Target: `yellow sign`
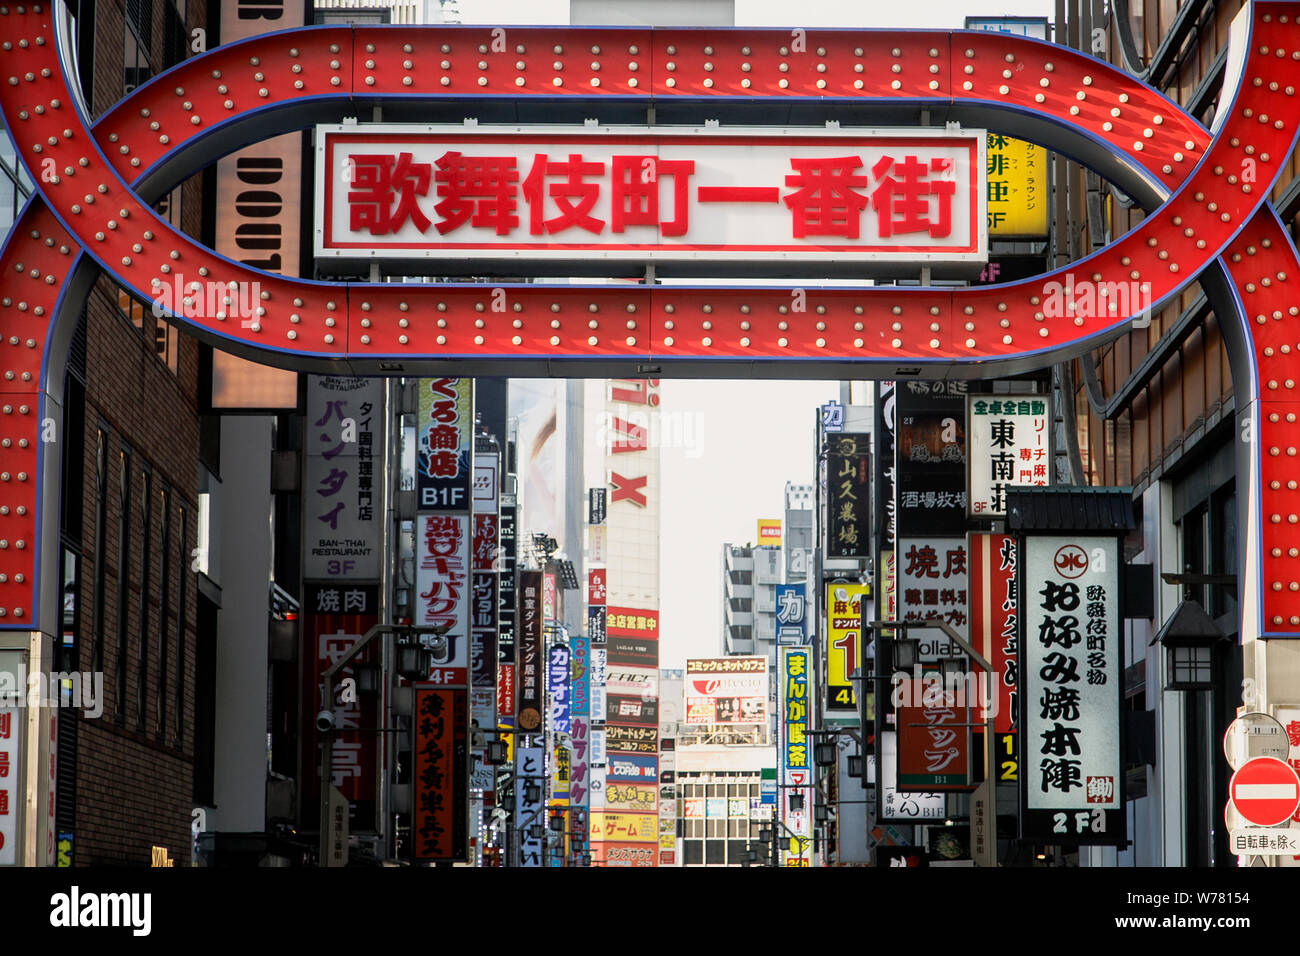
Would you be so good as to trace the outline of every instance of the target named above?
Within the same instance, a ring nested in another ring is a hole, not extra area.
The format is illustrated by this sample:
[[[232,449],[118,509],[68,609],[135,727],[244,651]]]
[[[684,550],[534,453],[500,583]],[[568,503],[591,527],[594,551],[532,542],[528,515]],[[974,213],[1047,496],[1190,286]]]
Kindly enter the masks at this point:
[[[552,784],[551,788],[552,796],[551,805],[562,804],[567,804],[569,800],[571,765],[571,752],[569,748],[562,745],[555,746],[551,780]]]
[[[615,810],[633,810],[641,812],[657,812],[658,798],[656,787],[652,785],[626,784],[611,784],[606,784],[606,806]]]
[[[631,813],[596,810],[590,813],[590,836],[592,841],[647,843],[658,843],[658,815],[651,813]]]
[[[755,545],[761,547],[780,547],[782,543],[782,524],[780,519],[757,519],[757,536]]]
[[[990,237],[1045,237],[1048,233],[1048,211],[1049,201],[1047,151],[1042,147],[990,131],[987,135],[986,163],[987,215]]]
[[[825,650],[827,665],[827,710],[856,710],[856,697],[850,675],[860,668],[862,644],[860,629],[861,600],[872,592],[869,585],[853,583],[827,584],[826,601],[827,625],[827,644]]]
[[[675,849],[676,842],[676,819],[668,817],[659,818],[659,845],[661,849],[666,849],[670,850]]]

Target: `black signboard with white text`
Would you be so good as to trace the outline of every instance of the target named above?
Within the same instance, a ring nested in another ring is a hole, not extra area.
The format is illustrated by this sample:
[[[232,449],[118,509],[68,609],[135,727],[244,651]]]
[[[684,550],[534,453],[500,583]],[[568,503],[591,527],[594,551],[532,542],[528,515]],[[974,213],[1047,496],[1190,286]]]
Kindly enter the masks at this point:
[[[541,728],[544,700],[544,688],[542,654],[543,621],[542,616],[542,571],[521,571],[519,575],[519,624],[517,634],[517,648],[518,662],[517,675],[518,727],[525,732],[536,732]]]
[[[907,381],[898,383],[895,398],[896,422],[895,454],[897,493],[896,532],[899,537],[962,534],[967,526],[966,409],[967,382]]]
[[[870,509],[871,479],[870,435],[862,434],[832,434],[826,436],[828,455],[827,478],[827,557],[832,558],[847,558],[862,559],[870,556],[871,538]]]
[[[517,506],[511,497],[508,505],[504,495],[499,514],[499,533],[497,558],[498,572],[498,630],[497,650],[499,663],[511,664],[515,663],[516,633],[516,581],[515,572],[517,552]]]

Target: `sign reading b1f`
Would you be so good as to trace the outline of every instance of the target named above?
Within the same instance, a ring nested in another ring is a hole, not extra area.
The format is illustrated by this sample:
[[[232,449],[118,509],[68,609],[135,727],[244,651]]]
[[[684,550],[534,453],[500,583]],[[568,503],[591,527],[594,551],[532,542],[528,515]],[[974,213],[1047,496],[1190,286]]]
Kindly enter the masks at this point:
[[[473,379],[437,378],[418,380],[419,395],[416,428],[416,478],[418,494],[418,510],[422,512],[466,512],[470,510],[473,471],[472,460],[473,426]]]

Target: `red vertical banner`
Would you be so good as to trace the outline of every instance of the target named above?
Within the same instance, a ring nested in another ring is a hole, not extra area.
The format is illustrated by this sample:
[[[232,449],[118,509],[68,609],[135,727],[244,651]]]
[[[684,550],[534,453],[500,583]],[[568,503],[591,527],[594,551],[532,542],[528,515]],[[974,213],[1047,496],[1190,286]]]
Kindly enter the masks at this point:
[[[414,736],[412,782],[413,789],[411,838],[413,859],[426,862],[467,862],[469,858],[468,835],[468,690],[463,687],[448,687],[432,684],[417,684],[414,688]]]
[[[343,682],[356,676],[351,664],[334,676],[335,698],[331,706],[321,699],[322,674],[377,623],[377,588],[373,585],[307,584],[301,660],[303,685],[300,696],[301,764],[300,792],[304,808],[319,804],[321,742],[314,717],[321,709],[332,709],[335,725],[330,779],[351,805],[350,826],[354,831],[374,830],[376,815],[378,740],[374,728],[378,726],[378,698],[348,690]],[[368,647],[357,657],[357,664],[377,660],[377,646]]]
[[[971,533],[969,545],[969,595],[972,645],[994,666],[996,706],[994,728],[996,734],[1012,734],[1017,704],[1017,631],[1018,627],[1017,556],[1017,539],[1012,535]],[[975,719],[986,720],[981,708]]]
[[[917,791],[926,792],[969,789],[970,784],[970,736],[968,727],[971,708],[967,706],[967,684],[963,682],[955,687],[944,687],[937,672],[920,679],[904,678],[896,684],[894,690],[898,739],[897,790],[901,792]]]

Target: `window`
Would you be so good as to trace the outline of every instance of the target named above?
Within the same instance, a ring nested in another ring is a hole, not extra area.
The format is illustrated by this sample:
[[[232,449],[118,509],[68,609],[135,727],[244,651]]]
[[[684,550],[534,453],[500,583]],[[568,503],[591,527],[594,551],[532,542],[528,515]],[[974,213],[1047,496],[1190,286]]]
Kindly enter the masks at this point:
[[[183,506],[178,509],[177,519],[178,567],[179,590],[175,626],[176,635],[175,710],[175,746],[180,749],[183,745],[185,728],[184,719],[185,682],[186,670],[185,635],[188,584],[191,572],[189,563],[190,555],[187,549],[187,511]]]
[[[160,737],[166,734],[168,719],[168,699],[167,688],[169,677],[168,663],[170,635],[169,631],[170,599],[171,592],[170,583],[172,563],[170,490],[165,481],[159,491],[159,509],[161,522],[159,552],[161,561],[158,636],[158,660],[157,731]]]
[[[125,289],[119,288],[117,295],[117,303],[119,311],[128,319],[137,330],[143,332],[145,327],[144,308],[143,304],[130,295]]]
[[[153,4],[147,0],[126,0],[123,64],[124,75],[123,92],[129,93],[146,82],[152,75],[149,49],[152,36],[153,14]]]
[[[106,426],[101,423],[97,430],[95,492],[95,508],[94,579],[92,597],[92,615],[93,625],[91,670],[102,674],[104,667],[106,557],[106,523],[108,476],[108,434]]]
[[[148,702],[149,627],[152,560],[151,520],[153,503],[151,470],[146,466],[142,473],[141,505],[142,557],[139,597],[139,626],[137,652],[138,678],[137,693],[137,731],[144,732],[147,720]]]
[[[127,637],[129,628],[129,611],[130,543],[131,531],[130,520],[131,450],[123,446],[119,453],[119,501],[117,583],[117,605],[116,712],[119,722],[125,718],[126,708],[128,657]]]

